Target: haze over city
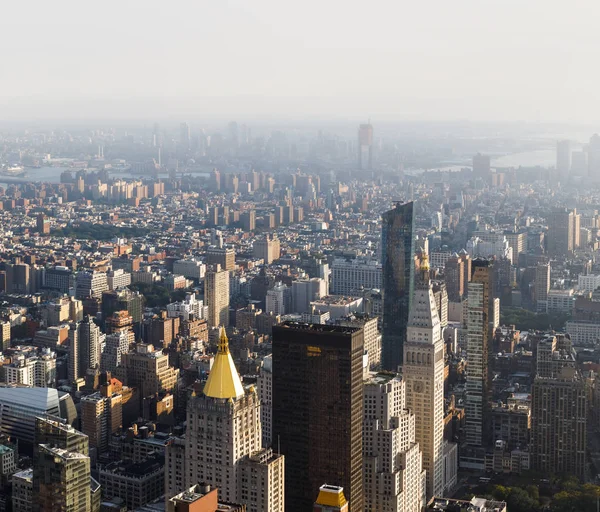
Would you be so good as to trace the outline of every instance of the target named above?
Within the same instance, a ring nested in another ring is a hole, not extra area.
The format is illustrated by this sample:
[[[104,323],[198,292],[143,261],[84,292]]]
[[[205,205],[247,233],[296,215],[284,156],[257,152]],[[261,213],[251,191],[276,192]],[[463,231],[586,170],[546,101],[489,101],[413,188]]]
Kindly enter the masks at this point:
[[[0,401],[0,512],[600,512],[600,98],[597,93],[600,4],[589,2],[464,0],[419,2],[311,0],[295,3],[271,0],[48,2],[9,2],[0,12]]]
[[[97,4],[68,0],[55,3],[38,1],[5,3],[0,25],[3,71],[0,87],[0,104],[3,120],[78,119],[231,119],[301,119],[447,120],[591,122],[600,114],[595,62],[600,41],[596,22],[600,14],[600,6],[597,2],[527,1],[480,2],[475,0],[415,2],[311,0],[296,4],[274,1],[126,2],[108,1]]]

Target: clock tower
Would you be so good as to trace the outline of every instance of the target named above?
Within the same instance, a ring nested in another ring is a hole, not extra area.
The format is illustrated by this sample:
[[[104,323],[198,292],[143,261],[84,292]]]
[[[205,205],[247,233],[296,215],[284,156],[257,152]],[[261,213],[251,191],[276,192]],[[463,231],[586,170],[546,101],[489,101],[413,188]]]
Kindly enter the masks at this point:
[[[426,471],[427,500],[434,496],[442,496],[444,491],[444,436],[444,346],[441,334],[440,321],[430,281],[428,260],[425,254],[422,259],[418,277],[415,284],[415,291],[410,310],[403,359],[402,375],[406,385],[406,405],[415,415],[416,438],[423,455],[423,467]]]

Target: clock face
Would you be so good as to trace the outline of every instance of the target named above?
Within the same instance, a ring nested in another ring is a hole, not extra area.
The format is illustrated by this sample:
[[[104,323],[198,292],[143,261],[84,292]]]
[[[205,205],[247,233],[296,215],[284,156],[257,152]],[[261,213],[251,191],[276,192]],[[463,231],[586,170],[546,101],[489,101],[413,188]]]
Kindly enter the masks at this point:
[[[423,383],[419,381],[418,381],[416,382],[415,382],[413,387],[414,391],[418,393],[422,393],[423,391]]]

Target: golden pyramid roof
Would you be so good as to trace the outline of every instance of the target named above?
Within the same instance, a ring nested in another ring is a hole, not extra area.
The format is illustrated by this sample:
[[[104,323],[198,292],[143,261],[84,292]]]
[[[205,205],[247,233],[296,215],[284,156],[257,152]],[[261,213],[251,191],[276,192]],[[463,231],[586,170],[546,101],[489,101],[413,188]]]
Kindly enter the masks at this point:
[[[203,390],[204,394],[209,397],[221,399],[230,399],[237,398],[244,395],[244,390],[238,373],[229,350],[228,340],[224,328],[221,328],[221,332],[218,350],[208,378]]]
[[[329,485],[324,485],[320,487],[320,488],[318,497],[315,504],[333,507],[340,508],[346,505],[347,501],[344,495],[342,487],[333,486]]]

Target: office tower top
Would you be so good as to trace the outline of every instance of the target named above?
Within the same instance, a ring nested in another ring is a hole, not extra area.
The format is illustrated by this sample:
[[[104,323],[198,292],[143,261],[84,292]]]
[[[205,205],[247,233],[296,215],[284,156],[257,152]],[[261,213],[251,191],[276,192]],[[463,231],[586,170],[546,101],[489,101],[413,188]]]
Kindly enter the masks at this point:
[[[313,508],[313,512],[347,512],[349,508],[349,504],[345,497],[342,487],[330,485],[324,485],[320,487],[318,496]]]
[[[87,435],[75,429],[69,425],[49,418],[44,418],[36,417],[35,436],[35,445],[46,444],[85,455],[89,455],[89,439]]]
[[[360,124],[358,131],[358,168],[362,170],[371,169],[373,164],[373,126],[370,124]]]
[[[569,140],[561,140],[557,141],[556,148],[556,168],[561,179],[567,178],[569,174],[571,166],[571,145]]]
[[[352,512],[363,511],[362,449],[363,383],[362,365],[364,346],[362,328],[286,322],[273,328],[273,372],[272,393],[273,437],[286,459],[286,512],[309,511],[324,482],[343,486]]]
[[[473,158],[473,172],[475,177],[488,178],[491,172],[491,161],[489,155],[484,155],[477,153]]]
[[[244,395],[244,389],[229,350],[228,340],[224,328],[221,328],[220,340],[217,354],[213,365],[203,391],[205,395],[209,397],[223,399],[238,398]]]
[[[395,207],[382,215],[382,235],[381,244],[383,279],[383,368],[395,372],[402,363],[403,347],[414,285],[414,274],[415,270],[414,203],[410,202],[405,204],[397,203]]]

